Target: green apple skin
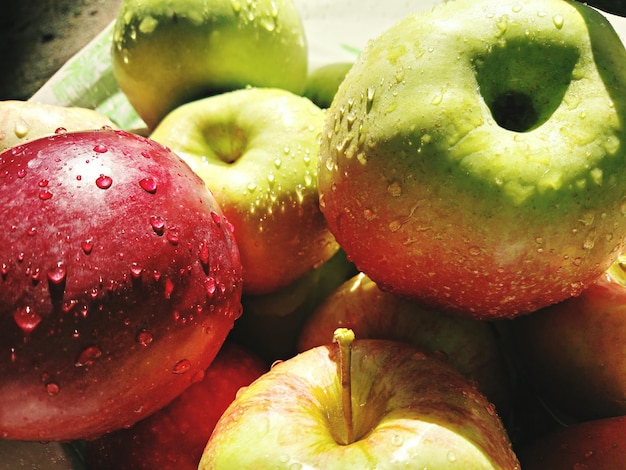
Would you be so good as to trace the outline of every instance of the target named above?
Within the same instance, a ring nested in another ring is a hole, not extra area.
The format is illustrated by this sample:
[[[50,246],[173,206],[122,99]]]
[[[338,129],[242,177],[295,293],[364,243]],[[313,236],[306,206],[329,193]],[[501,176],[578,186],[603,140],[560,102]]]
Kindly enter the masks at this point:
[[[515,319],[512,327],[516,348],[516,356],[536,391],[551,407],[574,420],[590,420],[626,414],[626,277],[619,260],[609,270],[579,296],[542,309],[530,315]]]
[[[425,304],[483,319],[515,317],[578,294],[606,270],[622,247],[626,228],[626,179],[618,177],[626,171],[626,104],[626,53],[620,39],[606,19],[596,11],[578,2],[533,0],[453,0],[404,19],[369,43],[341,84],[327,118],[321,142],[319,183],[320,205],[338,242],[361,271],[389,290],[418,299]]]
[[[208,95],[248,86],[284,88],[298,94],[303,91],[308,69],[307,45],[304,28],[299,13],[292,0],[259,0],[252,2],[241,0],[123,0],[115,24],[111,51],[113,71],[121,89],[140,116],[151,130],[170,111],[179,105]]]
[[[319,137],[324,121],[324,111],[307,99],[282,89],[248,88],[225,93],[184,104],[168,114],[151,134],[151,138],[171,148],[203,179],[234,228],[244,270],[244,293],[252,295],[267,294],[287,286],[312,269],[320,266],[336,253],[339,248],[319,207],[317,186]]]
[[[308,98],[320,107],[326,109],[330,106],[339,86],[352,66],[354,62],[336,62],[321,66],[310,72],[306,81],[303,96]]]
[[[81,458],[78,452],[75,450],[73,445],[57,442],[52,442],[24,441],[0,439],[0,470],[38,469],[53,470],[86,470],[85,466],[81,463]]]
[[[574,469],[613,470],[622,470],[626,462],[626,417],[620,417],[607,418],[576,423],[538,438],[531,444],[521,449],[519,453],[522,466],[525,470],[570,470]]]
[[[359,273],[338,287],[307,319],[299,335],[297,347],[299,352],[331,342],[336,328],[344,327],[353,330],[357,338],[371,338],[404,341],[422,349],[440,354],[469,379],[475,381],[478,387],[496,407],[501,416],[506,416],[510,403],[510,381],[506,363],[493,327],[489,323],[423,308],[413,301],[382,290],[365,274]]]
[[[340,250],[321,266],[312,270],[285,287],[264,295],[243,295],[242,300],[243,314],[235,324],[230,336],[245,345],[269,363],[291,357],[297,353],[296,344],[303,326],[308,318],[329,295],[356,273],[354,265],[347,260],[344,251]],[[332,338],[332,331],[328,337]]]
[[[6,100],[0,102],[0,152],[32,140],[64,131],[68,132],[86,130],[95,130],[104,127],[115,129],[118,127],[108,117],[94,110],[80,107],[68,107],[21,100]]]
[[[313,348],[276,365],[268,372],[240,392],[220,419],[205,449],[199,466],[200,470],[220,468],[255,469],[262,468],[284,469],[299,468],[332,470],[349,468],[370,469],[421,468],[497,469],[501,470],[520,469],[503,426],[493,407],[477,389],[450,365],[405,343],[385,340],[357,339],[353,343],[350,361],[354,441],[346,442],[342,400],[339,347],[336,343]]]

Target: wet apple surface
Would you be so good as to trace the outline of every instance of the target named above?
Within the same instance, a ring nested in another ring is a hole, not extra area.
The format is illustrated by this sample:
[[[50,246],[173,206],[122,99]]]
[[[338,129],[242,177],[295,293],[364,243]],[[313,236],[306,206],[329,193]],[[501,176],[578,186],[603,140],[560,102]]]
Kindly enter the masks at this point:
[[[214,358],[240,312],[241,264],[229,223],[200,179],[176,155],[153,141],[121,131],[105,130],[88,132],[63,133],[29,142],[0,154],[0,202],[3,207],[0,292],[0,336],[4,351],[0,360],[0,435],[9,439],[66,440],[98,434],[129,425],[166,404],[188,387]]]

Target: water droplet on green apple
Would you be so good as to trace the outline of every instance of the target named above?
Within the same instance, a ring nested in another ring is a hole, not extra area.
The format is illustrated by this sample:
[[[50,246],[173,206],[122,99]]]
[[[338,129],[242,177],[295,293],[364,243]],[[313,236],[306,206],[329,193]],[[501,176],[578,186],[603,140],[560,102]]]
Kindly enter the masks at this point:
[[[563,16],[557,14],[553,16],[553,23],[557,29],[561,29],[562,28],[564,24],[564,20]]]
[[[391,439],[392,446],[393,445],[399,447],[403,445],[404,441],[402,435],[396,434],[394,434]]]
[[[477,246],[471,246],[468,251],[470,255],[475,256],[476,256],[480,255],[482,250]]]
[[[451,451],[449,451],[447,455],[448,461],[453,462],[455,462],[457,459],[456,455]]]
[[[22,119],[18,119],[15,124],[14,128],[14,132],[17,138],[23,138],[27,135],[30,130],[30,127],[26,121]]]

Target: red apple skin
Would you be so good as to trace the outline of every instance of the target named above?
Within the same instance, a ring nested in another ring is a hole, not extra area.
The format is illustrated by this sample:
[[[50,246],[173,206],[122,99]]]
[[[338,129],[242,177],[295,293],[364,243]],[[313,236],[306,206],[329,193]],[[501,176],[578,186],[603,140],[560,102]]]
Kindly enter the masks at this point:
[[[87,467],[91,470],[129,469],[196,470],[205,446],[219,418],[234,399],[239,389],[250,384],[269,369],[267,363],[245,348],[228,339],[207,370],[201,381],[191,386],[167,406],[128,429],[119,430],[87,443],[85,452]]]
[[[576,423],[541,437],[518,452],[523,470],[623,470],[626,466],[626,417],[615,417]]]
[[[232,229],[203,181],[175,154],[153,141],[115,129],[54,135],[32,141],[0,154],[0,205],[2,209],[0,259],[0,437],[7,439],[61,441],[91,437],[131,425],[161,408],[194,383],[212,361],[241,312],[242,269]]]
[[[475,382],[480,390],[494,403],[501,414],[505,415],[509,408],[510,386],[507,367],[502,350],[499,346],[495,331],[489,323],[462,317],[449,315],[432,309],[423,308],[412,300],[381,290],[365,273],[358,273],[340,286],[308,317],[300,332],[297,344],[299,352],[332,342],[334,329],[342,327],[353,330],[357,338],[385,339],[403,341],[425,350],[438,353],[464,375]]]
[[[512,332],[516,347],[516,358],[538,394],[558,413],[564,413],[574,420],[589,420],[626,414],[626,287],[607,273],[590,286],[579,296],[519,318],[512,322]]]

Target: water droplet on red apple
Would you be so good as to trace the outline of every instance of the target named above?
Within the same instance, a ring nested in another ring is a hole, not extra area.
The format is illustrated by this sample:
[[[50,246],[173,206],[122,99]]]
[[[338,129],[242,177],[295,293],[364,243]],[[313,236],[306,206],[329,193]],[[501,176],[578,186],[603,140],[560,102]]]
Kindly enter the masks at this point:
[[[60,389],[59,385],[55,382],[49,382],[45,384],[45,390],[48,395],[53,396],[57,395],[60,391]]]
[[[14,314],[14,320],[24,333],[30,333],[41,323],[42,319],[40,315],[33,309],[29,306],[18,309]]]
[[[171,227],[168,231],[167,235],[167,239],[171,244],[176,245],[178,244],[180,240],[180,236],[178,228],[174,227]]]
[[[103,189],[107,189],[112,186],[113,181],[111,177],[103,174],[101,174],[96,180],[96,184],[98,188]]]
[[[27,172],[25,168],[20,168],[17,172],[17,176],[20,178],[24,178],[26,176]]]
[[[205,279],[205,283],[204,283],[207,296],[210,298],[214,297],[215,294],[217,290],[217,283],[215,279],[211,276],[210,276]]]
[[[81,242],[81,247],[84,253],[88,255],[92,252],[94,245],[93,238],[89,237]]]
[[[183,374],[190,370],[191,366],[191,362],[187,359],[182,359],[175,364],[172,370],[173,374]]]
[[[140,180],[139,184],[141,188],[148,192],[152,194],[156,193],[157,189],[157,182],[152,178],[147,178]]]
[[[108,149],[104,144],[98,144],[94,146],[93,150],[97,153],[105,153],[109,150]]]
[[[95,346],[89,346],[83,349],[77,358],[74,365],[77,367],[83,367],[92,365],[94,361],[102,356],[102,352],[99,347]]]
[[[58,285],[62,284],[66,279],[66,269],[63,264],[59,262],[56,266],[48,271],[47,276],[49,282],[53,284]]]
[[[153,334],[148,331],[144,329],[143,329],[138,332],[136,336],[136,340],[141,346],[145,347],[149,346],[152,342],[154,338],[153,339]]]
[[[218,227],[221,225],[222,219],[219,214],[218,215],[215,211],[211,211],[211,213],[210,214],[213,221]]]
[[[131,274],[133,278],[138,279],[141,275],[143,270],[142,269],[136,262],[133,262],[130,267]]]
[[[154,215],[150,217],[150,223],[153,229],[158,235],[162,235],[164,232],[165,226],[165,222],[163,218],[162,217]]]

